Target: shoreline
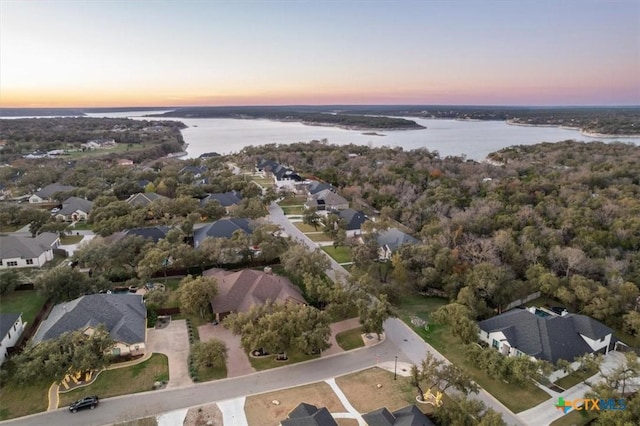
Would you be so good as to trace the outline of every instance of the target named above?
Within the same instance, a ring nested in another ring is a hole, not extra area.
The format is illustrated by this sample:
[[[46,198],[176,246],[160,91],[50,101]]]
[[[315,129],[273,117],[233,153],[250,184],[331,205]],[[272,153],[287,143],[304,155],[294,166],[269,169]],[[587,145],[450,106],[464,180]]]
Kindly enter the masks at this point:
[[[582,128],[563,125],[545,124],[535,124],[523,123],[515,122],[511,120],[505,120],[504,122],[508,125],[518,126],[525,127],[546,127],[553,128],[553,127],[580,132],[581,135],[589,137],[598,138],[606,138],[610,139],[619,138],[640,138],[640,134],[607,134],[587,131],[582,129]]]

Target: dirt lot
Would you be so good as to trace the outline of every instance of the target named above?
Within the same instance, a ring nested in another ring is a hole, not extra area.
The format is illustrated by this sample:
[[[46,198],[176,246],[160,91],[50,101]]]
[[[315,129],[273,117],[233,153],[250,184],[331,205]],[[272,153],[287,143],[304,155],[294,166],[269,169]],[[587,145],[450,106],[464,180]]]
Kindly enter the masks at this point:
[[[415,402],[415,396],[417,392],[409,383],[409,378],[398,375],[395,381],[393,379],[394,373],[377,368],[372,368],[363,371],[336,378],[336,382],[355,409],[362,413],[366,413],[383,407],[387,407],[391,411],[397,410]],[[430,405],[426,405],[420,404],[419,408],[426,412],[430,412]],[[378,383],[383,386],[378,388]]]
[[[315,405],[319,407],[325,407],[331,412],[346,412],[346,410],[329,385],[323,382],[320,382],[309,385],[248,397],[245,403],[245,411],[247,419],[249,425],[278,426],[281,420],[286,419],[289,412],[293,410],[300,402],[304,402]],[[272,404],[274,400],[279,402],[279,405]]]
[[[210,425],[215,426],[223,426],[223,421],[222,414],[216,404],[211,404],[190,409],[189,410],[183,423],[184,426],[206,426]]]

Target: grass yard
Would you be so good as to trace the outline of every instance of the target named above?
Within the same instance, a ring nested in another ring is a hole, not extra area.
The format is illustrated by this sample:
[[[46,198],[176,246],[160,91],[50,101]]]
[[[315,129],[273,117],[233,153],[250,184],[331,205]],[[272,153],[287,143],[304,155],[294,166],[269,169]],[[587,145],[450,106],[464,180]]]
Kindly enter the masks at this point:
[[[282,207],[289,206],[302,206],[308,200],[304,197],[289,197],[277,203]]]
[[[270,356],[257,358],[255,357],[249,356],[249,360],[252,366],[256,371],[260,371],[280,367],[285,366],[309,360],[319,358],[319,355],[309,355],[295,351],[287,352],[288,360],[286,361],[276,361],[274,355]]]
[[[159,144],[152,143],[138,144],[130,144],[118,143],[115,147],[108,149],[98,149],[83,151],[73,152],[69,153],[66,157],[74,159],[83,158],[93,158],[107,155],[116,153],[121,154],[125,154],[129,152],[135,152],[143,150]]]
[[[565,389],[568,389],[582,382],[592,376],[598,372],[598,370],[594,368],[595,369],[591,369],[584,371],[575,371],[563,378],[555,382],[556,385],[561,387]]]
[[[22,317],[23,321],[32,324],[35,318],[44,305],[46,300],[44,296],[40,295],[34,290],[26,290],[22,291],[14,291],[4,295],[0,299],[0,313],[18,312],[22,312]]]
[[[9,383],[0,388],[0,421],[12,418],[20,417],[46,411],[48,406],[48,392],[51,382],[45,381],[27,384]]]
[[[430,313],[447,304],[448,300],[443,298],[422,296],[418,294],[401,295],[398,307],[398,314],[401,319],[406,322],[409,323],[411,317],[416,316],[424,320],[430,320]]]
[[[9,225],[2,223],[4,224],[0,224],[0,233],[9,233],[18,231],[20,229],[26,225]]]
[[[201,382],[216,380],[222,379],[227,377],[227,373],[226,366],[221,367],[203,368],[198,369],[197,373],[198,381]]]
[[[302,222],[297,222],[293,224],[303,233],[312,232],[322,232],[323,227],[320,225],[317,229],[310,225],[306,224]]]
[[[84,237],[83,235],[69,235],[61,238],[60,237],[60,241],[61,245],[65,245],[76,244],[80,242]]]
[[[398,375],[397,380],[393,380],[394,373],[376,367],[336,378],[337,383],[353,407],[361,413],[366,413],[386,406],[391,412],[416,402],[417,389],[410,385],[410,378]],[[426,413],[432,412],[433,406],[426,404],[417,404],[420,409]],[[447,404],[446,395],[443,399]],[[383,385],[378,389],[377,384]]]
[[[92,230],[92,225],[89,224],[85,222],[77,222],[74,226],[70,228],[72,231],[75,230]]]
[[[332,246],[325,246],[321,248],[331,257],[339,263],[346,263],[352,261],[352,251],[350,247],[341,246],[336,248]]]
[[[328,242],[333,241],[333,239],[327,235],[322,232],[318,233],[305,233],[305,234],[311,241],[316,242]]]
[[[323,382],[319,382],[313,384],[247,397],[244,408],[248,424],[252,425],[275,426],[279,425],[300,402],[304,402],[315,405],[319,407],[325,407],[332,413],[347,411],[329,385]],[[272,403],[278,401],[278,405]]]
[[[154,353],[149,360],[143,362],[132,366],[103,371],[92,384],[87,386],[64,393],[59,393],[59,407],[65,406],[78,399],[86,395],[97,394],[100,398],[104,398],[141,392],[152,390],[152,387],[155,381],[169,380],[169,375],[168,360],[166,355]]]
[[[596,417],[590,412],[582,410],[580,411],[572,410],[567,414],[551,423],[550,426],[585,426]]]
[[[302,215],[304,210],[304,208],[300,206],[283,206],[282,209],[285,215]]]
[[[263,187],[269,187],[274,185],[274,183],[273,179],[270,179],[253,177],[251,180]]]
[[[361,327],[358,328],[341,332],[336,335],[336,340],[339,346],[345,351],[354,349],[365,346],[361,335],[363,332]]]

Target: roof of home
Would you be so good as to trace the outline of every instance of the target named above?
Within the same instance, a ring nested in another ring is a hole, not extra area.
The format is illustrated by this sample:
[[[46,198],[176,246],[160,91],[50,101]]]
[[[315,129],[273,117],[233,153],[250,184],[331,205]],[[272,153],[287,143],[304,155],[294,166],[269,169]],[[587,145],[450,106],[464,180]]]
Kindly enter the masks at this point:
[[[194,231],[194,240],[196,247],[207,237],[218,238],[231,238],[234,232],[238,230],[242,231],[248,234],[252,233],[249,219],[243,218],[235,218],[231,219],[222,219],[207,225]]]
[[[215,200],[223,207],[228,207],[234,205],[240,204],[242,200],[242,196],[239,192],[235,191],[229,191],[231,192],[219,193],[215,193],[209,194],[204,198],[200,202],[201,205],[205,205],[207,202]]]
[[[218,294],[210,301],[214,313],[245,312],[255,305],[263,304],[270,300],[274,302],[284,302],[291,301],[302,304],[306,303],[299,288],[293,285],[287,278],[254,270],[246,269],[240,271],[232,272],[216,269],[211,269],[203,273],[204,276],[210,276],[216,278],[218,285]]]
[[[331,185],[327,183],[317,181],[313,180],[314,181],[311,181],[308,187],[308,192],[312,195],[324,190],[328,190],[327,189],[335,191],[335,188]]]
[[[152,241],[156,244],[159,240],[164,239],[171,228],[167,226],[158,226],[138,228],[134,228],[123,231],[124,236],[140,236],[146,239],[154,240]]]
[[[404,244],[415,244],[419,242],[417,239],[403,232],[396,228],[390,228],[390,229],[380,232],[377,237],[377,242],[379,246],[386,246],[393,251],[397,249]]]
[[[76,197],[70,197],[63,201],[61,210],[56,214],[61,215],[69,215],[79,210],[89,214],[93,204],[94,203],[88,200]]]
[[[141,295],[129,294],[94,294],[80,297],[72,301],[59,304],[54,306],[49,316],[40,326],[33,338],[34,343],[55,338],[66,332],[80,330],[104,324],[115,341],[130,344],[144,342],[146,334],[146,309]]]
[[[145,193],[139,193],[133,194],[125,201],[128,203],[135,206],[145,206],[151,203],[156,200],[161,199],[166,199],[167,197],[161,195],[156,193],[150,192]]]
[[[43,199],[50,198],[55,194],[59,192],[68,192],[72,191],[77,188],[73,186],[68,186],[62,185],[58,183],[54,183],[44,187],[39,190],[34,194]]]
[[[343,197],[333,191],[329,189],[325,189],[312,195],[310,200],[307,203],[308,206],[312,206],[322,204],[318,201],[324,201],[324,204],[328,206],[336,206],[346,204],[349,202]]]
[[[367,219],[366,215],[362,212],[350,208],[339,211],[338,214],[340,218],[344,219],[346,226],[346,230],[357,230],[361,229],[361,226]]]
[[[385,407],[362,415],[363,418],[368,426],[434,426],[434,424],[416,405],[410,405],[392,413]]]
[[[585,336],[593,340],[599,340],[612,333],[611,329],[598,321],[587,316],[576,314],[569,314],[562,316],[551,315],[542,317],[525,309],[514,309],[478,323],[480,329],[488,333],[500,331],[505,335],[509,344],[522,352],[534,357],[555,363],[560,359],[571,361],[578,356],[593,352],[591,348],[580,335]]]
[[[270,171],[276,178],[278,180],[290,179],[291,180],[301,181],[304,179],[297,174],[294,170],[288,167],[282,165],[274,161],[270,160],[262,160],[256,165],[260,169]]]
[[[11,328],[21,315],[21,313],[8,312],[10,313],[0,313],[0,341],[7,335]]]
[[[29,259],[36,258],[46,251],[52,249],[52,245],[59,238],[57,234],[50,232],[44,232],[33,238],[25,236],[18,236],[14,235],[0,236],[0,259],[7,259],[16,258]]]
[[[282,420],[281,423],[282,426],[337,426],[337,422],[335,421],[326,407],[318,408],[313,405],[305,403],[301,403],[289,413],[288,419]]]

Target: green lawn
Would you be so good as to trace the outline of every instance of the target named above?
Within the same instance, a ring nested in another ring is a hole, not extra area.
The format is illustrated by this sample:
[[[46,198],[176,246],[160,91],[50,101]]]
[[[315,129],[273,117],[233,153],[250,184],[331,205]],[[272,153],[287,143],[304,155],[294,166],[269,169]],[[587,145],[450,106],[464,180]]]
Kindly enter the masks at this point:
[[[20,417],[45,411],[48,406],[48,392],[51,382],[45,381],[26,384],[9,383],[0,388],[0,420],[4,420],[12,418]]]
[[[12,225],[0,224],[0,233],[8,233],[15,232],[25,226],[26,225]]]
[[[60,238],[60,243],[63,245],[67,245],[79,243],[84,237],[83,235],[71,235]]]
[[[27,290],[23,291],[14,291],[0,297],[0,313],[18,312],[22,312],[23,316],[22,317],[23,321],[32,324],[36,316],[43,306],[46,300],[44,296],[40,295],[34,290]]]
[[[152,390],[152,387],[155,381],[169,380],[169,374],[168,361],[166,355],[154,353],[150,359],[144,362],[132,366],[103,371],[91,385],[64,393],[60,393],[59,398],[59,407],[63,407],[85,395],[90,395],[95,394],[102,398],[104,398],[141,392]]]
[[[198,382],[202,382],[221,379],[222,379],[227,377],[227,373],[226,366],[221,367],[209,368],[202,368],[197,371]]]
[[[572,410],[567,414],[555,421],[550,424],[552,426],[584,426],[593,420],[596,416],[589,411],[579,410],[581,411]]]
[[[263,187],[267,187],[272,186],[274,185],[274,181],[272,179],[260,178],[254,178],[250,179],[255,182],[259,185]]]
[[[143,150],[159,144],[148,143],[144,144],[130,144],[132,145],[122,143],[118,143],[115,147],[108,149],[97,149],[85,151],[73,152],[68,155],[63,157],[71,158],[75,159],[82,158],[91,158],[103,156],[116,153],[121,154],[125,154],[129,152],[134,152]]]
[[[335,260],[339,263],[346,263],[352,261],[352,252],[350,247],[346,247],[342,246],[335,248],[332,246],[325,246],[321,248]]]
[[[302,206],[308,200],[304,197],[291,197],[283,200],[278,203],[281,207],[288,206]]]
[[[92,230],[92,225],[89,224],[85,222],[77,222],[74,226],[70,228],[72,230],[70,231],[79,230]]]
[[[556,385],[561,387],[565,389],[572,387],[597,373],[599,371],[595,369],[591,369],[584,371],[575,371],[563,378],[555,382]]]
[[[333,239],[327,235],[321,232],[322,233],[306,233],[305,235],[314,242],[326,242],[333,241]]]
[[[429,326],[429,331],[413,326],[410,321],[411,316],[417,316],[425,320],[429,320],[429,314],[441,306],[447,303],[447,299],[428,297],[417,295],[408,295],[401,298],[398,308],[398,314],[400,318],[453,364],[463,368],[471,377],[477,383],[515,413],[520,412],[537,405],[551,397],[532,383],[525,385],[512,385],[499,380],[490,379],[484,372],[468,362],[464,354],[464,347],[457,338],[451,335],[447,326],[433,324]]]
[[[288,360],[286,361],[276,361],[275,356],[271,356],[256,358],[249,355],[249,360],[252,366],[256,371],[260,371],[289,365],[308,360],[319,358],[319,355],[309,355],[295,351],[287,352]]]
[[[336,335],[336,340],[339,346],[345,351],[354,349],[365,346],[361,335],[363,332],[361,327],[358,328],[341,332]]]
[[[300,206],[283,206],[282,209],[285,215],[302,215],[304,210],[304,208]]]
[[[306,224],[302,222],[296,222],[295,221],[294,226],[304,233],[309,232],[321,232],[323,228],[323,227],[319,225],[317,229],[310,225]]]

